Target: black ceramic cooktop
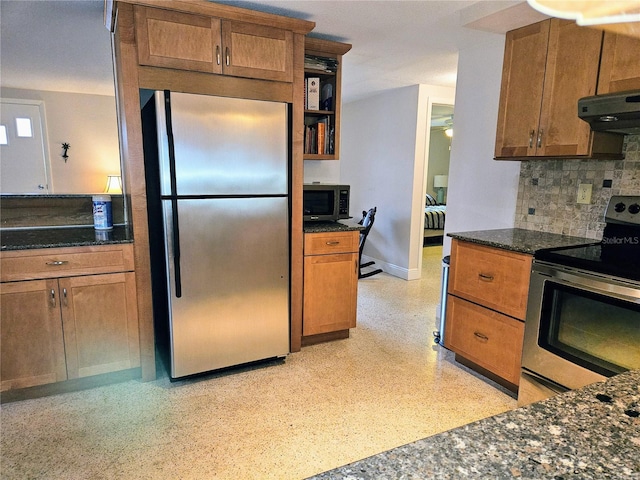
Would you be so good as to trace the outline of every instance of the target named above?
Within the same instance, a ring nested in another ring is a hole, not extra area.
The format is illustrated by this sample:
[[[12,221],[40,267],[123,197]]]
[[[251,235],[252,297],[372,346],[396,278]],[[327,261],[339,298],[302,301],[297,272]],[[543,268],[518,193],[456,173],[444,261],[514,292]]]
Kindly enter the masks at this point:
[[[627,245],[623,247],[599,243],[584,246],[542,250],[535,253],[536,259],[566,266],[632,280],[640,281],[640,244],[634,245]]]

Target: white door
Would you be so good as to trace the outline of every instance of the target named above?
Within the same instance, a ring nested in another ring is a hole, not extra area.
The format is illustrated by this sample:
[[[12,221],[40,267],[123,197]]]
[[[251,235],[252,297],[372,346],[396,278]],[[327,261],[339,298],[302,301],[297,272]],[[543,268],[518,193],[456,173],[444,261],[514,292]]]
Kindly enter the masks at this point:
[[[51,193],[53,189],[49,180],[47,147],[45,138],[42,118],[43,104],[39,102],[2,99],[0,108],[0,193],[5,194],[18,194]]]

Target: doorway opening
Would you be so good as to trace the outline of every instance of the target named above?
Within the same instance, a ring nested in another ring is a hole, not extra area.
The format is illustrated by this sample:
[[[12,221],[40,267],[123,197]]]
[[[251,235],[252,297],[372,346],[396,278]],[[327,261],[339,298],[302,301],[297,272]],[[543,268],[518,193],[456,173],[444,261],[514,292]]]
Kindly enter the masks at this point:
[[[429,147],[427,159],[425,201],[424,212],[425,218],[423,236],[423,247],[434,245],[442,245],[446,215],[446,203],[451,144],[453,133],[453,119],[454,105],[440,104],[433,103],[431,111],[429,141]]]

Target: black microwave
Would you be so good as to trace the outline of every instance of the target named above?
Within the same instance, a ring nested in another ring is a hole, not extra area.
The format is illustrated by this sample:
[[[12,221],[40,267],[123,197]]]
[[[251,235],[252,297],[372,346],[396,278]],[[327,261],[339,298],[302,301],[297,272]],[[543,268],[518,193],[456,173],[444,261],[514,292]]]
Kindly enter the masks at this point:
[[[349,218],[349,209],[350,185],[325,184],[319,183],[303,184],[303,215],[304,221],[333,221]]]

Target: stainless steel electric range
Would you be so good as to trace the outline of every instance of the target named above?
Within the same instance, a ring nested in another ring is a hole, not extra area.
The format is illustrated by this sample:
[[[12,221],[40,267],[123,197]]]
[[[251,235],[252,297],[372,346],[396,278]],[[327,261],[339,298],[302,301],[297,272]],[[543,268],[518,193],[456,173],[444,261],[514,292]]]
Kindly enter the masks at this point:
[[[640,196],[612,196],[605,214],[606,224],[601,242],[580,246],[543,250],[534,254],[525,327],[521,379],[518,403],[523,405],[569,389],[575,389],[627,370],[640,368]]]

